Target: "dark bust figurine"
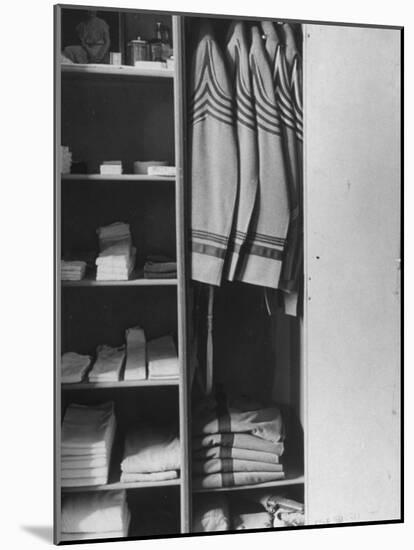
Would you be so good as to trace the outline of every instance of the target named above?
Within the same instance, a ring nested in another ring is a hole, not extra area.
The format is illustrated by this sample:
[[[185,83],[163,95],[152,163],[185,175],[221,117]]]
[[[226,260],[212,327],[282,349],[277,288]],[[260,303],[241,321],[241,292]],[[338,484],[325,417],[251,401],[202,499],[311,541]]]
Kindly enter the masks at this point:
[[[73,63],[103,63],[108,62],[110,43],[109,26],[103,19],[98,18],[95,11],[89,11],[87,19],[78,24],[76,28],[81,44],[68,46],[63,51],[63,56]]]

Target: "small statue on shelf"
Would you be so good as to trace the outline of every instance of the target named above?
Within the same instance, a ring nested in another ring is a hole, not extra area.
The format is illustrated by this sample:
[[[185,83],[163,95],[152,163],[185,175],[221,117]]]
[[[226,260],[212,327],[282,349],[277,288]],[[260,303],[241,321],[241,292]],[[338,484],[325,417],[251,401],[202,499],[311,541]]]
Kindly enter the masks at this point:
[[[82,45],[73,45],[65,47],[63,51],[63,58],[70,62],[83,64],[90,63],[107,63],[109,58],[110,39],[109,28],[108,24],[102,19],[97,17],[96,11],[88,11],[88,18],[78,24],[76,28],[81,44]]]

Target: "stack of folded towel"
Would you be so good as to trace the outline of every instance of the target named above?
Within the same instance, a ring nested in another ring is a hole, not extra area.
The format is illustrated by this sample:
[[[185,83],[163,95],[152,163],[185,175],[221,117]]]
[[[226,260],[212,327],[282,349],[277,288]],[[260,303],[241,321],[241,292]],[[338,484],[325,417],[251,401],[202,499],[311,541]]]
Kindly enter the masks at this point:
[[[95,406],[89,406],[74,404],[69,405],[64,416],[62,427],[61,452],[61,481],[62,487],[97,485],[106,484],[108,480],[109,465],[116,426],[113,401],[104,404]]]
[[[180,467],[180,445],[176,430],[172,428],[159,427],[155,426],[145,426],[141,428],[135,428],[127,433],[125,442],[124,457],[121,463],[121,482],[154,481],[161,481],[177,478]]]
[[[125,346],[115,347],[115,348],[105,345],[100,345],[97,349],[97,357],[92,369],[88,376],[89,382],[110,382],[119,381],[120,377],[120,373],[125,359]]]
[[[66,495],[62,498],[62,518],[61,541],[69,541],[108,538],[119,538],[128,536],[128,531],[130,520],[130,514],[127,503],[125,490],[119,491],[105,491],[95,492],[73,493]]]
[[[61,280],[68,281],[78,281],[83,279],[85,275],[86,269],[86,261],[77,260],[69,261],[61,260]]]
[[[138,326],[127,329],[126,334],[126,362],[124,374],[124,380],[128,381],[139,380],[146,380],[146,340],[144,330]]]
[[[193,440],[193,467],[195,488],[213,488],[257,484],[284,479],[284,473],[280,458],[283,453],[284,426],[280,410],[276,407],[263,408],[260,404],[243,399],[229,399],[222,396],[211,397],[201,403],[195,413]]]
[[[179,373],[179,363],[176,348],[172,336],[166,336],[149,341],[148,346],[147,345],[148,361],[148,379],[158,379],[178,377]]]
[[[154,255],[152,256],[148,256],[144,265],[144,278],[153,279],[171,279],[176,278],[177,274],[177,265],[175,261],[167,257]]]
[[[81,382],[84,378],[87,371],[91,363],[92,358],[87,355],[82,355],[75,352],[68,352],[63,354],[61,360],[61,383],[76,383]]]
[[[107,226],[98,229],[99,244],[100,252],[96,260],[97,270],[96,280],[100,281],[115,280],[128,280],[134,268],[135,264],[136,249],[132,246],[132,242],[129,225],[121,222],[117,222]]]

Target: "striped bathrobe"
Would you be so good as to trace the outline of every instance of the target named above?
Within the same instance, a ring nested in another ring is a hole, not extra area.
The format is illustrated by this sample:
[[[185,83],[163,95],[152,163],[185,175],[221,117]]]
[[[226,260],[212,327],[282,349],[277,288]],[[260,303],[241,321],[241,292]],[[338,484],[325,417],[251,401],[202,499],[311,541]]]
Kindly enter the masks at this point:
[[[233,102],[232,91],[223,56],[217,45],[210,26],[205,21],[200,31],[200,35],[193,59],[190,86],[190,111],[189,115],[191,147],[191,183],[192,187],[191,206],[191,217],[192,276],[194,280],[213,285],[220,285],[230,236],[236,199],[238,176],[237,149],[233,113]]]
[[[228,64],[233,84],[233,93],[235,100],[235,120],[237,135],[238,157],[239,166],[238,175],[238,195],[234,220],[234,224],[229,245],[229,260],[227,276],[228,280],[234,280],[246,240],[258,190],[259,178],[258,152],[256,122],[251,74],[249,64],[249,47],[246,36],[245,24],[241,22],[235,22],[230,27],[226,49]]]
[[[296,196],[294,199],[296,203],[294,220],[294,224],[290,229],[289,241],[290,247],[286,259],[283,275],[283,289],[288,291],[284,298],[286,314],[297,315],[297,311],[300,273],[303,265],[303,244],[302,235],[303,220],[302,209],[303,195],[302,191],[303,187],[303,114],[302,91],[302,68],[300,52],[297,46],[295,36],[291,26],[285,22],[282,26],[285,44],[284,53],[288,75],[287,82],[291,96],[295,125],[295,139],[291,147],[291,154],[293,154],[293,164],[297,169],[295,192]]]
[[[266,37],[266,49],[271,65],[283,139],[283,148],[285,165],[288,181],[290,212],[290,222],[281,278],[279,288],[292,296],[285,296],[285,305],[287,301],[294,308],[297,301],[297,292],[299,272],[299,250],[301,239],[299,211],[300,197],[300,173],[297,128],[297,116],[291,83],[290,72],[285,53],[285,45],[278,35],[272,22],[264,21],[261,26]]]
[[[278,288],[280,279],[290,217],[288,191],[288,184],[283,152],[283,139],[279,114],[275,94],[273,77],[267,55],[259,29],[255,25],[251,30],[251,44],[249,56],[249,64],[252,75],[258,142],[259,174],[259,191],[245,249],[239,279],[245,282],[271,288]]]

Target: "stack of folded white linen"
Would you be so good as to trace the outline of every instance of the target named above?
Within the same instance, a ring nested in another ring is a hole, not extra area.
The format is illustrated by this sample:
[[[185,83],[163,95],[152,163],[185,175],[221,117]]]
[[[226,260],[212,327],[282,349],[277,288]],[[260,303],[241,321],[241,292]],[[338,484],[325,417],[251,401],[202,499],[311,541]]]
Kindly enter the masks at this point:
[[[69,281],[73,280],[74,281],[82,280],[84,278],[86,269],[86,261],[77,260],[69,261],[61,260],[61,280]]]
[[[62,518],[61,541],[69,541],[108,538],[119,538],[128,536],[128,529],[130,521],[130,514],[127,503],[125,490],[118,491],[107,491],[76,493],[72,493],[64,496],[62,500]]]
[[[82,355],[75,352],[68,352],[63,354],[61,360],[61,383],[76,383],[82,381],[91,363],[92,358],[88,355]]]
[[[66,174],[70,173],[71,169],[72,159],[72,154],[69,147],[67,146],[61,146],[61,170],[62,174]]]
[[[89,382],[110,382],[119,381],[120,377],[120,373],[125,359],[125,346],[116,347],[112,347],[105,345],[101,345],[97,347],[97,357],[92,369],[88,376]]]
[[[148,343],[147,351],[148,353],[148,379],[158,379],[178,377],[179,373],[179,363],[176,348],[172,337],[170,335],[152,340]]]
[[[180,467],[180,446],[178,437],[175,429],[171,428],[152,426],[148,425],[140,428],[135,428],[127,433],[125,442],[124,457],[121,463],[121,482],[154,481],[159,481],[173,479],[177,478]]]
[[[127,351],[126,362],[124,374],[124,380],[128,381],[133,380],[146,380],[146,340],[144,330],[138,326],[130,328],[126,330],[126,341]]]
[[[67,408],[62,425],[61,456],[61,487],[71,487],[106,484],[108,480],[109,465],[116,426],[113,402],[109,402],[95,406],[71,404]]]
[[[100,252],[96,260],[97,270],[96,280],[100,281],[115,280],[128,280],[135,266],[136,249],[132,245],[129,224],[118,222],[98,229],[99,244]]]

